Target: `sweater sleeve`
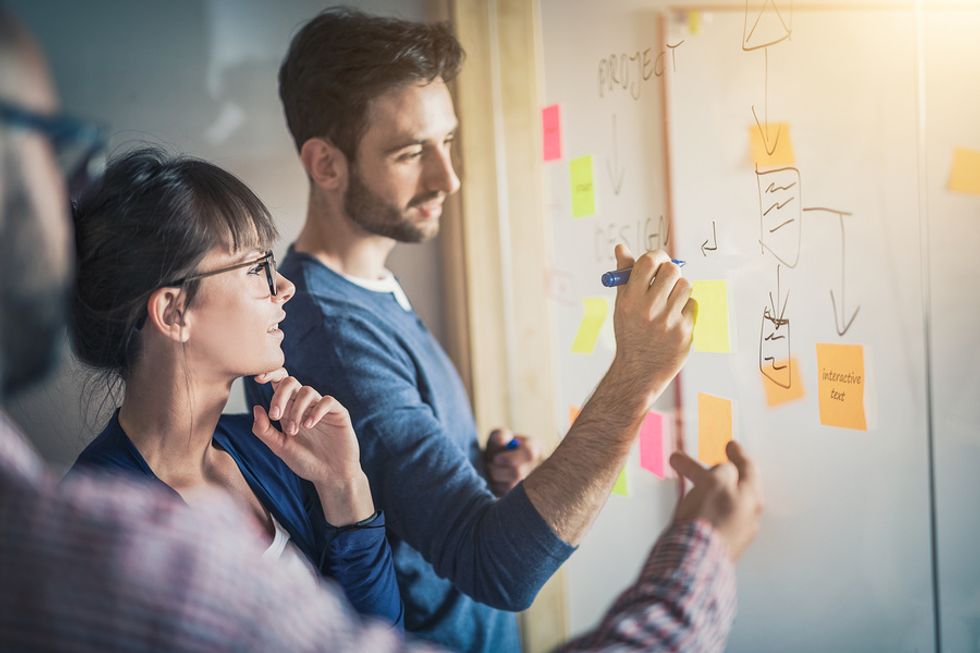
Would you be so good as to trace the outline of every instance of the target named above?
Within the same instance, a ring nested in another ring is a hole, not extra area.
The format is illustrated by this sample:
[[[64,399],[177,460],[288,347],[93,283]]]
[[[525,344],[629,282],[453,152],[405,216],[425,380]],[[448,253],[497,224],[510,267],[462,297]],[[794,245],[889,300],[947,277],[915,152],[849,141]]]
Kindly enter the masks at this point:
[[[420,552],[439,574],[472,598],[496,608],[514,611],[527,609],[543,584],[575,549],[558,538],[530,502],[521,484],[498,501],[464,452],[445,431],[432,408],[421,398],[415,364],[394,337],[363,317],[349,314],[325,318],[331,320],[303,336],[304,357],[290,363],[290,369],[301,381],[337,398],[349,409],[361,447],[361,461],[379,508],[384,509],[390,530]]]
[[[321,574],[333,578],[342,588],[347,598],[359,613],[380,617],[401,628],[404,620],[403,608],[389,546],[385,534],[385,517],[380,511],[369,520],[355,526],[336,528],[325,524],[324,544],[318,565]]]

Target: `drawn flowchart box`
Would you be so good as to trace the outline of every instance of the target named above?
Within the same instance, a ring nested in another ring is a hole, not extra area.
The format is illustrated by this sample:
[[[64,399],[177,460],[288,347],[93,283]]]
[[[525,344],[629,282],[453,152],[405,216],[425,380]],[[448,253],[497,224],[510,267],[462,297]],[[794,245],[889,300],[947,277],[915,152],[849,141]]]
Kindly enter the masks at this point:
[[[762,172],[756,171],[760,204],[760,243],[765,251],[772,253],[780,262],[789,267],[795,267],[799,257],[801,238],[801,225],[800,174],[796,168],[788,167]]]
[[[793,375],[792,368],[790,329],[790,322],[788,318],[775,315],[770,307],[766,307],[763,312],[760,336],[759,363],[759,368],[763,375],[780,387],[787,389],[791,387]]]
[[[774,45],[789,38],[792,32],[793,6],[793,0],[767,0],[760,5],[750,6],[747,0],[745,10],[745,18],[743,30],[742,49],[748,51],[756,50]]]

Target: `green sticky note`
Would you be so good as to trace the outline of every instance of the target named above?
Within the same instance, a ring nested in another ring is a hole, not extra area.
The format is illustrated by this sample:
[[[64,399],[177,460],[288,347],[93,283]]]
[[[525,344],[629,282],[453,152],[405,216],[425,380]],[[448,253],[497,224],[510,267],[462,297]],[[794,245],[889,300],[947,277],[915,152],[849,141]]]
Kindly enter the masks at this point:
[[[624,496],[629,496],[627,473],[626,467],[624,465],[612,489],[612,493]]]
[[[572,201],[572,213],[575,218],[591,216],[596,213],[596,204],[593,169],[593,159],[591,155],[587,155],[570,160],[570,177]]]
[[[731,351],[729,333],[729,317],[727,284],[726,280],[697,280],[692,282],[692,292],[691,296],[698,304],[697,316],[693,333],[693,350],[700,352],[727,353]]]
[[[608,309],[608,301],[601,297],[588,297],[583,299],[583,317],[572,345],[572,353],[593,354],[600,330],[605,320]]]

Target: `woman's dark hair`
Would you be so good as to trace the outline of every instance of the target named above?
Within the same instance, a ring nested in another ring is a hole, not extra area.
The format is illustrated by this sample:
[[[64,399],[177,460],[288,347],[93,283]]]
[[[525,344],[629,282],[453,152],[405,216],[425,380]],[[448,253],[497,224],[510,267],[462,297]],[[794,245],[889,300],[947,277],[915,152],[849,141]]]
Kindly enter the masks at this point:
[[[367,14],[350,8],[338,7],[325,10],[303,26],[293,39],[279,72],[279,91],[288,126],[298,151],[309,138],[326,137],[351,160],[355,159],[356,147],[366,127],[368,105],[371,100],[391,89],[407,83],[430,82],[438,78],[448,82],[455,78],[461,67],[465,53],[447,24],[426,24]]]
[[[109,161],[103,179],[82,196],[74,210],[77,269],[68,330],[75,353],[82,362],[111,378],[126,380],[139,353],[140,329],[146,318],[146,306],[150,293],[169,282],[194,274],[202,259],[215,247],[224,247],[233,252],[270,248],[278,235],[267,208],[241,180],[216,166],[196,158],[171,156],[153,147],[133,150]],[[198,287],[197,280],[182,285],[190,304]]]

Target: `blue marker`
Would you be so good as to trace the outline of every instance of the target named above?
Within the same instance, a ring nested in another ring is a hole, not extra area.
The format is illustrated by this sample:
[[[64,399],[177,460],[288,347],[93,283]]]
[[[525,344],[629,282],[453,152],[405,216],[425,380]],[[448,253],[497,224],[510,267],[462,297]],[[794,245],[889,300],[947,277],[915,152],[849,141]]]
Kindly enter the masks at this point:
[[[505,450],[513,450],[519,447],[519,440],[515,437],[507,443],[504,447]]]
[[[601,277],[602,284],[606,287],[614,287],[626,284],[629,280],[632,269],[631,267],[624,269],[606,272]],[[683,267],[686,263],[686,261],[674,259],[670,261],[679,267]]]

